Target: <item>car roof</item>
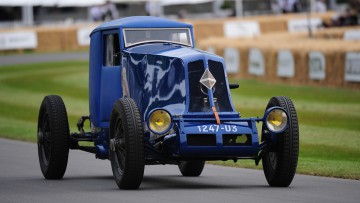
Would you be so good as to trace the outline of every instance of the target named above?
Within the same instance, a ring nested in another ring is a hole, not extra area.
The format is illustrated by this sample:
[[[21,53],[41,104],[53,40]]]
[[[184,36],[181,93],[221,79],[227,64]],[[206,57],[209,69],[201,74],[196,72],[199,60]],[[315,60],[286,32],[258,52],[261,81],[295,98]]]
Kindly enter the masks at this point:
[[[103,23],[93,30],[91,34],[101,30],[107,30],[117,28],[192,28],[192,25],[190,24],[185,23],[158,17],[148,16],[133,16],[135,17],[130,17],[122,18]]]

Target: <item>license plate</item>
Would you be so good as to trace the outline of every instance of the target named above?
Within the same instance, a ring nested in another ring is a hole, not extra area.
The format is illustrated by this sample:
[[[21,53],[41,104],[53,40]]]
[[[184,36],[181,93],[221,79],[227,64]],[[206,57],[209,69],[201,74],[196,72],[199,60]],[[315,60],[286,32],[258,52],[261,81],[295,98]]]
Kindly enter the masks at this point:
[[[238,132],[238,129],[236,125],[200,125],[202,126],[197,126],[198,132],[203,133],[215,133],[219,131],[220,130],[230,133],[234,133]]]

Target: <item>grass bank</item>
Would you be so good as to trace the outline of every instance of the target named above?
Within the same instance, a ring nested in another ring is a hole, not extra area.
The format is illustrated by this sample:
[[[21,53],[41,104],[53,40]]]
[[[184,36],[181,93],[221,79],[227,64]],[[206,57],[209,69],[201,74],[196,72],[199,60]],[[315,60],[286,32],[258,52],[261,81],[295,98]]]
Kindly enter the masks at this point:
[[[267,84],[251,80],[236,80],[240,85],[240,89],[232,90],[232,98],[238,111],[240,111],[243,117],[261,116],[270,97],[280,95],[285,95],[291,97],[297,110],[300,124],[300,155],[298,167],[298,173],[354,179],[360,179],[360,91],[340,89],[315,87],[292,86],[280,84]],[[88,114],[88,62],[65,62],[10,66],[0,67],[0,137],[34,142],[36,138],[36,129],[39,106],[44,96],[50,94],[57,94],[62,96],[65,102],[68,113],[71,130],[76,131],[76,121],[80,116]],[[255,167],[253,161],[243,160],[234,163],[230,161],[224,162],[219,161],[210,163],[242,167],[261,168],[261,166]]]
[[[257,115],[262,116],[268,101],[272,96],[283,95],[289,96],[294,102],[297,112],[300,125],[300,154],[297,172],[307,174],[352,179],[360,179],[360,127],[360,91],[356,90],[339,89],[319,87],[291,86],[280,84],[271,84],[249,80],[236,80],[240,84],[240,88],[236,90],[232,90],[232,98],[238,111],[245,117],[253,116]],[[236,163],[229,161],[224,162],[222,161],[212,162],[215,164],[262,169],[261,163],[257,168],[251,160],[241,160]]]

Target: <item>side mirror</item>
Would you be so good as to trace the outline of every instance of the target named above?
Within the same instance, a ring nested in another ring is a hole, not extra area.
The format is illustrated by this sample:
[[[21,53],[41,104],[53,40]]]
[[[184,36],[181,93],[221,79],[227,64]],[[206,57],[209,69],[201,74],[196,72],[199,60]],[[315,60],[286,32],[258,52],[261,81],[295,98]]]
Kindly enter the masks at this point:
[[[229,84],[229,88],[231,89],[235,89],[239,88],[239,84]]]

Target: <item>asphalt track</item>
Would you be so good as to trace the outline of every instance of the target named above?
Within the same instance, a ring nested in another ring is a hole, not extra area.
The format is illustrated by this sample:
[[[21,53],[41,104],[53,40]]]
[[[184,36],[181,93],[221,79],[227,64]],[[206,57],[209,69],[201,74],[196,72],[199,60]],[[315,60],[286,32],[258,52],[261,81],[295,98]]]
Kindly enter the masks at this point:
[[[268,186],[262,171],[210,165],[206,165],[203,174],[199,177],[182,177],[176,166],[146,166],[144,179],[139,190],[131,191],[118,190],[113,178],[109,161],[95,160],[94,155],[79,151],[70,151],[69,161],[67,171],[63,180],[45,180],[42,176],[38,163],[37,150],[36,144],[0,139],[0,202],[34,202],[38,203],[45,202],[57,203],[72,202],[132,202],[137,203],[144,202],[148,203],[201,202],[211,203],[234,202],[340,202],[360,202],[360,181],[338,179],[300,175],[296,175],[290,188],[272,188]]]
[[[25,64],[38,63],[45,62],[66,61],[79,61],[79,60],[83,61],[87,61],[89,57],[87,52],[65,52],[63,53],[42,53],[28,54],[24,54],[18,55],[20,54],[10,55],[0,55],[0,66],[12,65],[19,64]]]

